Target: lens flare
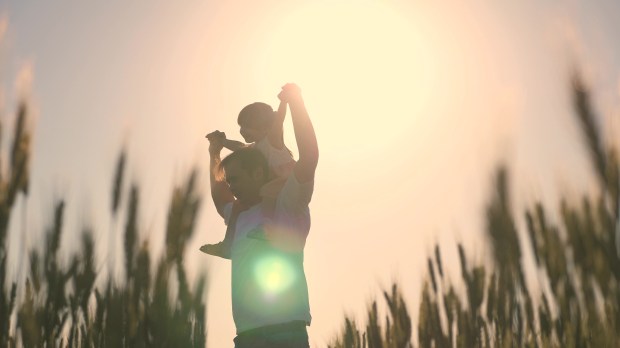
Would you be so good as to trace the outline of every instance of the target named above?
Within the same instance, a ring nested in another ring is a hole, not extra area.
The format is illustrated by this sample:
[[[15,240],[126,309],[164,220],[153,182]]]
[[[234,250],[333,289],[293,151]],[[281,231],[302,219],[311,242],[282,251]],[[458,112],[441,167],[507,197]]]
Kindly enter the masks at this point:
[[[287,290],[293,283],[296,277],[296,275],[293,268],[286,259],[276,256],[269,256],[262,259],[256,264],[254,273],[257,283],[266,294],[272,296]]]

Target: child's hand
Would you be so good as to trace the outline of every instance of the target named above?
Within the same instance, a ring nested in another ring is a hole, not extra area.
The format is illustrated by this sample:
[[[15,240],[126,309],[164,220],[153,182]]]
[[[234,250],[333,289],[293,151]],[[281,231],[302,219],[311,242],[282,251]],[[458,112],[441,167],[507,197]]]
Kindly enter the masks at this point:
[[[283,102],[288,103],[292,103],[303,100],[302,99],[301,94],[301,89],[296,84],[292,83],[288,83],[282,87],[282,91],[278,94],[278,98]]]
[[[217,138],[221,139],[222,141],[226,139],[226,137],[225,133],[217,130],[206,135],[206,138],[210,141],[211,141]]]
[[[209,153],[213,155],[216,154],[220,155],[218,154],[221,152],[225,138],[225,133],[216,130],[216,131],[213,132],[206,135],[207,140],[208,139],[210,143],[209,148]]]

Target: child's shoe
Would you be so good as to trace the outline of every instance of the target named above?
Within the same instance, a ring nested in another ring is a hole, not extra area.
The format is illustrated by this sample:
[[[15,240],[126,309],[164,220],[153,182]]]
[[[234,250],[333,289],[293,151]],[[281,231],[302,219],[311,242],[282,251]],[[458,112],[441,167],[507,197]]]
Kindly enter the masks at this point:
[[[220,257],[226,259],[231,259],[231,248],[229,244],[223,241],[216,244],[207,244],[200,247],[200,251],[210,255]]]

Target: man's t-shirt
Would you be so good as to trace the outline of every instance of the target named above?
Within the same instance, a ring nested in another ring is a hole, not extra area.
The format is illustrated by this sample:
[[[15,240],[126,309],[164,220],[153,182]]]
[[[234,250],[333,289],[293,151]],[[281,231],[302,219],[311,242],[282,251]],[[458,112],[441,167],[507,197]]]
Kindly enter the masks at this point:
[[[310,324],[311,319],[309,307],[308,290],[303,265],[303,249],[310,227],[309,203],[313,192],[313,181],[301,185],[292,173],[277,197],[274,207],[266,207],[262,204],[258,204],[238,215],[231,253],[232,269],[232,307],[237,333],[264,326],[300,320]],[[261,229],[277,232],[267,234],[269,240],[248,238],[248,235]],[[226,223],[231,215],[232,203],[225,207],[224,215]],[[264,209],[273,209],[272,214],[266,214]],[[271,220],[266,217],[273,216]]]

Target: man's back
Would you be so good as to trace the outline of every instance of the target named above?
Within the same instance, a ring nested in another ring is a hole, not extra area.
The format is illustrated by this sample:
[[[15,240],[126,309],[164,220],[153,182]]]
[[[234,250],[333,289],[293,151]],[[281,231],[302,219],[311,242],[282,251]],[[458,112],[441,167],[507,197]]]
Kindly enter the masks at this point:
[[[279,194],[274,207],[267,207],[263,204],[259,204],[239,214],[232,249],[232,291],[233,315],[238,333],[259,327],[299,320],[309,324],[311,319],[306,278],[303,266],[303,247],[310,228],[310,218],[308,206],[312,193],[313,183],[299,184],[292,174]],[[266,234],[269,240],[251,238],[247,236],[266,228],[272,232]],[[227,206],[225,215],[229,216],[231,208]],[[274,208],[273,215],[265,212]]]

